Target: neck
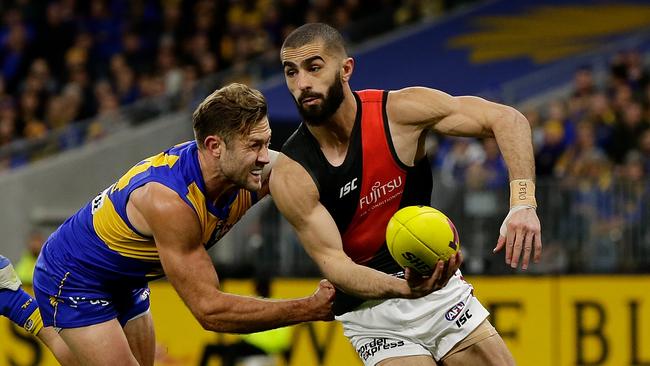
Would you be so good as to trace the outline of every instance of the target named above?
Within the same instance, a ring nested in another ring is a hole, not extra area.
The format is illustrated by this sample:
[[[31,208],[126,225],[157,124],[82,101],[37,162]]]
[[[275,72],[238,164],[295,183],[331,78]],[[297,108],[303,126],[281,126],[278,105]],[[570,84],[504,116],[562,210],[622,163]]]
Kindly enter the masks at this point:
[[[198,159],[201,172],[204,181],[206,192],[206,200],[214,203],[218,206],[219,201],[227,198],[237,187],[225,177],[214,159],[210,159],[207,151],[198,148]]]

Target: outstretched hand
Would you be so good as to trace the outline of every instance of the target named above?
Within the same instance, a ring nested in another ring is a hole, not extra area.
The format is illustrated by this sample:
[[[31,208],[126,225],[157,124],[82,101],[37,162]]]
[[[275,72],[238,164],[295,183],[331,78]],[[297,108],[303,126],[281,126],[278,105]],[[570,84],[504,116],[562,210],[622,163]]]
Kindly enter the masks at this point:
[[[320,281],[319,286],[315,293],[311,296],[314,301],[314,306],[313,313],[316,320],[329,321],[334,320],[333,305],[336,291],[334,285],[327,280],[324,279]]]
[[[433,272],[430,276],[424,276],[412,268],[406,267],[405,270],[405,278],[411,291],[407,298],[416,298],[421,297],[445,287],[449,280],[459,268],[463,260],[463,256],[460,250],[446,262],[439,260],[437,263]]]
[[[534,247],[533,261],[536,263],[540,262],[542,250],[541,233],[541,225],[535,209],[527,206],[514,206],[507,215],[500,229],[500,234],[496,246],[493,251],[495,253],[499,251],[505,246],[505,263],[511,266],[511,268],[517,268],[519,264],[519,260],[521,257],[521,270],[527,270],[530,261],[530,257]]]

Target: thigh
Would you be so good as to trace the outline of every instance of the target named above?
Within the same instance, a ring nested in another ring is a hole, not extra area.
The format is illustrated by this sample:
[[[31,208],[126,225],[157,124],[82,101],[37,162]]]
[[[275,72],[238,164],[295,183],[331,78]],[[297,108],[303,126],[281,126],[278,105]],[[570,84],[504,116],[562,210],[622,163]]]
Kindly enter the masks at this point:
[[[496,333],[475,343],[470,346],[447,357],[442,362],[442,366],[486,365],[484,366],[514,366],[515,362],[513,357],[501,337]]]
[[[377,366],[435,366],[436,362],[433,360],[432,356],[427,356],[421,355],[419,356],[414,356],[396,357],[387,359],[378,363],[377,362]]]
[[[63,329],[60,334],[64,341],[70,348],[82,365],[105,366],[125,365],[126,366],[138,366],[138,362],[134,356],[130,348],[125,334],[120,324],[115,318],[108,321],[92,325],[74,328]]]
[[[127,322],[123,329],[132,352],[141,366],[153,366],[155,354],[155,335],[152,317],[150,312],[149,311]]]
[[[50,327],[44,327],[36,336],[45,344],[55,357],[58,362],[63,366],[72,365],[79,365],[76,358],[72,353],[70,349],[59,334],[58,334],[54,328]]]

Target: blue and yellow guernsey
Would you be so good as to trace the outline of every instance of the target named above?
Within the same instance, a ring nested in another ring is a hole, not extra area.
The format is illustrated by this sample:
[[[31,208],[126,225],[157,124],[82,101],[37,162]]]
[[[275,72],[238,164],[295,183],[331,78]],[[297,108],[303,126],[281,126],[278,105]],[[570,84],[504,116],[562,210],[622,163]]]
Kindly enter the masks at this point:
[[[152,237],[139,233],[130,222],[126,213],[126,207],[130,194],[136,189],[150,182],[158,182],[175,191],[196,213],[202,229],[202,244],[207,248],[216,244],[258,199],[256,192],[240,189],[234,192],[223,207],[218,207],[206,199],[205,187],[198,160],[197,146],[195,142],[186,142],[140,162],[70,218],[49,238],[42,257],[44,264],[56,262],[66,264],[67,272],[78,279],[83,278],[86,290],[114,282],[127,280],[132,283],[143,283],[164,276],[156,245]],[[53,273],[49,272],[60,279],[67,275],[63,273]]]

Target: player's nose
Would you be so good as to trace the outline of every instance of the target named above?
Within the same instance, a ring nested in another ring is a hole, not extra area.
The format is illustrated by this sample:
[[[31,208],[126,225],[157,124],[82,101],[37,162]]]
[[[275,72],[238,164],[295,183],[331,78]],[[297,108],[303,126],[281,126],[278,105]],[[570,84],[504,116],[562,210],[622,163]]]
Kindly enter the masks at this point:
[[[263,147],[260,151],[257,157],[257,162],[264,165],[268,164],[270,161],[269,151],[268,147]]]
[[[299,72],[296,79],[299,90],[306,90],[311,89],[312,86],[311,79],[308,74],[308,73],[303,72]]]

